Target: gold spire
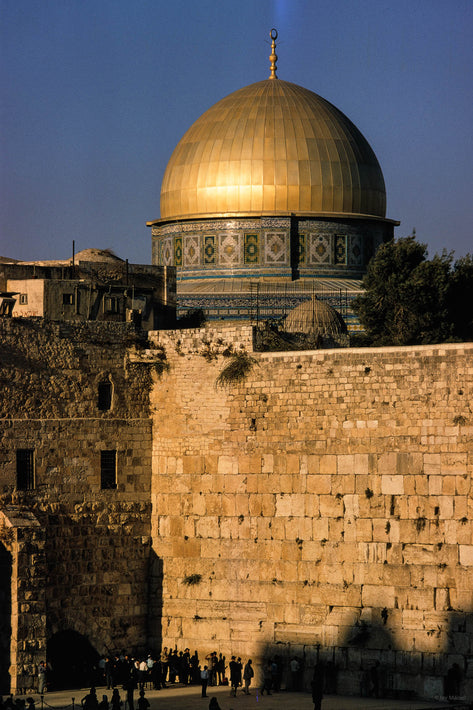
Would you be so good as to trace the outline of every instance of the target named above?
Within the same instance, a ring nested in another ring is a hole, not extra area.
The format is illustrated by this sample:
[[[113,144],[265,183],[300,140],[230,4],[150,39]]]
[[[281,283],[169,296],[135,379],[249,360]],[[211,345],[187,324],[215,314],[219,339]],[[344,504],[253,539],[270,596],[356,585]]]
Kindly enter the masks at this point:
[[[269,58],[271,63],[270,70],[270,74],[269,79],[277,79],[276,71],[277,69],[276,63],[278,58],[275,52],[276,43],[275,42],[278,36],[278,31],[274,27],[270,32],[270,37],[272,41],[271,48],[271,54]]]

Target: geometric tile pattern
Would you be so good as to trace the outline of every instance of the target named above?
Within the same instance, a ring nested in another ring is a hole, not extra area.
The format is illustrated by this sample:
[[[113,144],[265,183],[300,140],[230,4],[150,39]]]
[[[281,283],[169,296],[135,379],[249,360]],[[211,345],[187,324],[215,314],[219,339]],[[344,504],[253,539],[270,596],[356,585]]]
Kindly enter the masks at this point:
[[[259,263],[259,251],[258,234],[244,234],[244,264],[255,264]]]
[[[232,234],[219,234],[219,263],[222,267],[223,265],[232,266],[236,266],[241,264],[241,258],[240,253],[241,242],[240,235]]]
[[[274,232],[266,232],[264,236],[264,261],[268,264],[279,264],[283,265],[288,263],[287,254],[287,243],[286,234],[283,232],[278,233]]]
[[[163,240],[162,249],[162,264],[166,266],[170,266],[174,265],[174,257],[173,238],[169,237]]]
[[[203,256],[203,263],[206,265],[216,264],[216,260],[215,235],[204,235]]]
[[[309,244],[309,264],[329,264],[331,260],[330,235],[317,235],[311,234]]]
[[[175,266],[182,266],[182,237],[177,235],[174,239],[174,260]]]
[[[362,265],[363,261],[363,256],[362,239],[360,235],[351,235],[349,242],[349,246],[348,263],[351,265]]]
[[[298,263],[301,264],[305,264],[306,262],[306,234],[302,233],[299,233],[298,258]]]
[[[347,239],[345,235],[335,235],[334,242],[334,263],[337,265],[347,265]]]
[[[183,243],[184,244],[183,251],[183,262],[185,266],[196,266],[200,265],[200,261],[199,238],[196,236],[185,236]]]

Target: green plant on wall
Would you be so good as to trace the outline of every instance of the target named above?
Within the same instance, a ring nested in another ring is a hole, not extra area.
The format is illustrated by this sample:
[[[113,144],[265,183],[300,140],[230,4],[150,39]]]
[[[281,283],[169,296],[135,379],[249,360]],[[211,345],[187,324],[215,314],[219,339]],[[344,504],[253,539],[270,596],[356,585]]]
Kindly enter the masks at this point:
[[[241,351],[231,355],[228,363],[222,370],[217,378],[217,386],[226,386],[243,381],[252,369],[256,361],[245,351]]]

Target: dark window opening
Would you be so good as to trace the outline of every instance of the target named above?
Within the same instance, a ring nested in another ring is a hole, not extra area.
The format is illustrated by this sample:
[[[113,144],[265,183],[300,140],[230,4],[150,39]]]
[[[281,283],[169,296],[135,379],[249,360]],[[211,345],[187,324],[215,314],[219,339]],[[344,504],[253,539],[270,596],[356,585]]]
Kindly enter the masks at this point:
[[[16,453],[16,486],[18,490],[31,490],[35,488],[34,463],[34,449],[18,449]]]
[[[116,476],[116,450],[101,450],[101,489],[116,489],[117,485]]]
[[[19,304],[24,305],[28,304],[28,294],[20,294],[19,299]]]
[[[112,401],[112,386],[110,382],[107,381],[99,383],[98,388],[98,409],[102,411],[106,411],[111,409]]]
[[[119,313],[119,298],[111,296],[106,296],[104,299],[104,311],[108,313]]]
[[[72,293],[63,293],[63,305],[73,305],[74,303],[74,294]]]

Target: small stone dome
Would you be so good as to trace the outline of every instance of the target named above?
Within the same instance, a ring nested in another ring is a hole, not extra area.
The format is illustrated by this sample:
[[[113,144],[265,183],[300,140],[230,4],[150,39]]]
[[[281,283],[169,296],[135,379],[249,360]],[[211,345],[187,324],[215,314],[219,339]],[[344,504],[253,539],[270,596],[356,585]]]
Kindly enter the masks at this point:
[[[285,319],[284,324],[284,331],[294,333],[303,333],[313,335],[328,336],[334,338],[347,333],[347,327],[341,315],[332,306],[314,297],[309,300],[305,301],[290,312]]]

